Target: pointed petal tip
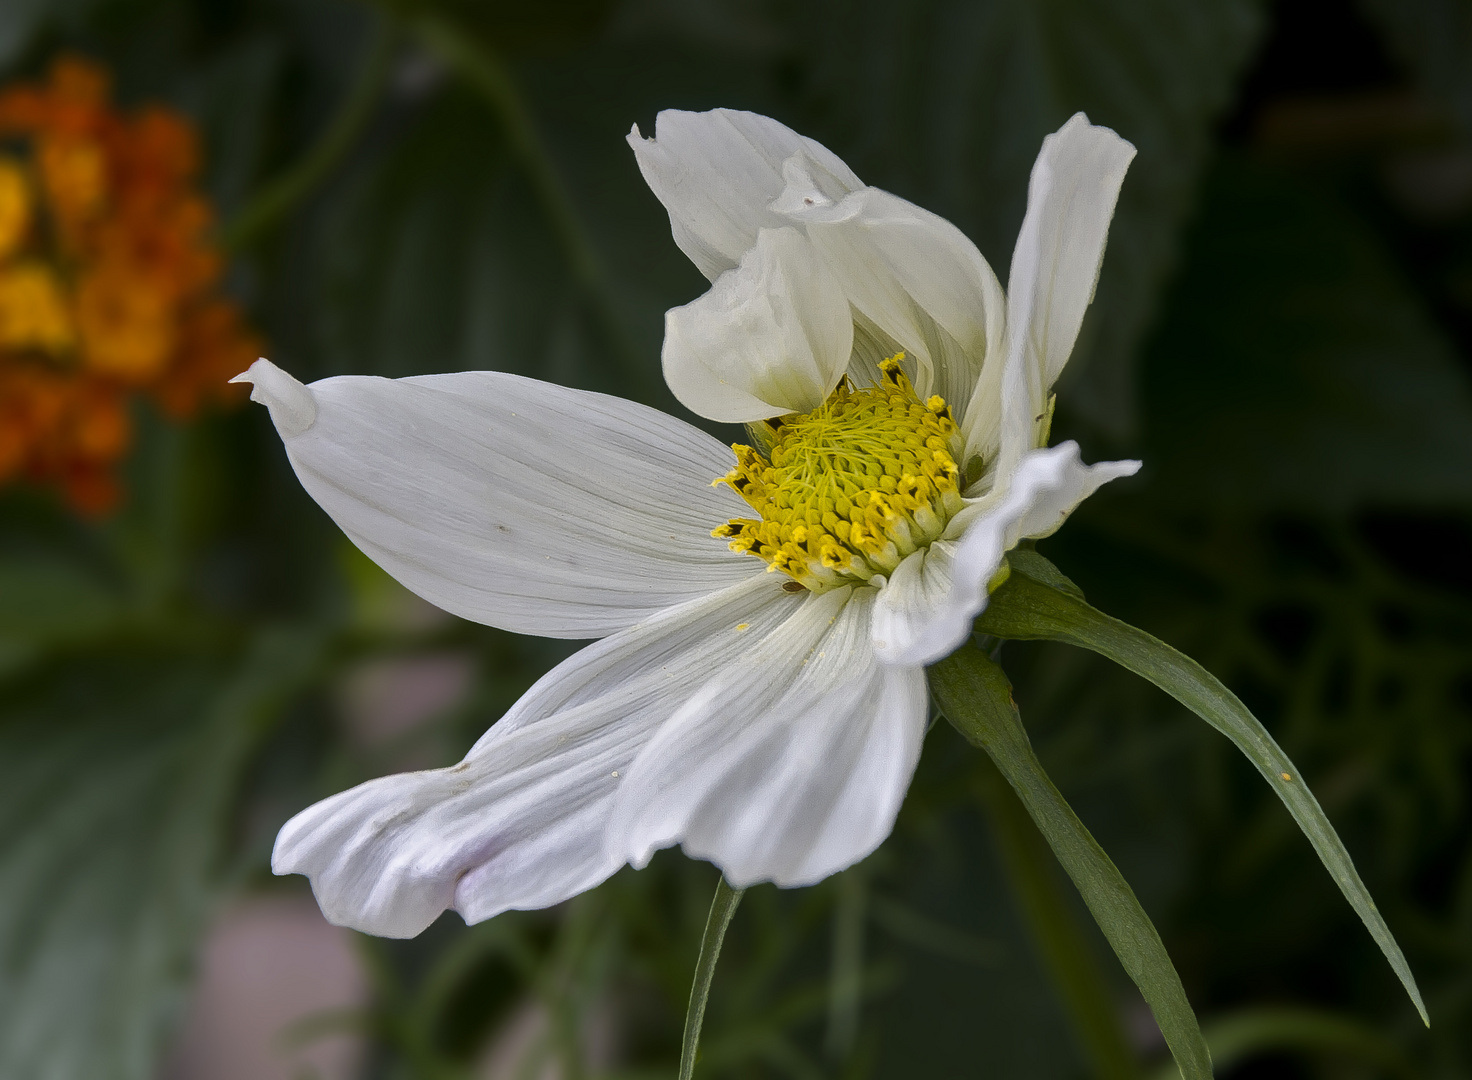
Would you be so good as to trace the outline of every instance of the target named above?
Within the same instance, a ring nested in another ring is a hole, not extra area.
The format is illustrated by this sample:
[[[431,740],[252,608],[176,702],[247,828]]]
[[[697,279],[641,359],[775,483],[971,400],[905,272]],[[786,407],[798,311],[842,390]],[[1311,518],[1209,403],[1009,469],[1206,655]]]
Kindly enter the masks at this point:
[[[1104,136],[1111,152],[1120,154],[1120,167],[1127,167],[1138,152],[1134,144],[1107,125],[1093,123],[1084,111],[1078,111],[1050,138],[1071,139],[1081,136],[1088,137]]]
[[[311,428],[317,417],[317,407],[311,389],[267,359],[261,357],[244,372],[229,380],[230,383],[252,383],[251,400],[266,406],[277,429],[284,440],[303,434]]]

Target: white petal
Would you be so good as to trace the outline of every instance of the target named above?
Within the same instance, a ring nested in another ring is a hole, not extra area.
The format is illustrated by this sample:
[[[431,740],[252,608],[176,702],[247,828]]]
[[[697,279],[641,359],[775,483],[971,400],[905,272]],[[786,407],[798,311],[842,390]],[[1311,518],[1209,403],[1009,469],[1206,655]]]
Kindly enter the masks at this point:
[[[451,906],[473,923],[507,910],[546,907],[593,886],[613,873],[624,861],[608,854],[602,839],[613,799],[635,756],[660,724],[729,657],[756,647],[800,605],[766,575],[672,610],[587,647],[543,677],[453,768],[381,777],[316,804],[290,820],[278,836],[272,863],[275,874],[308,874],[322,911],[331,922],[387,937],[413,937]]]
[[[888,578],[876,599],[873,618],[873,642],[875,654],[881,663],[891,664],[912,662],[905,659],[924,635],[936,612],[945,607],[953,586],[955,541],[939,540],[907,557]]]
[[[877,385],[882,381],[881,362],[897,353],[905,351],[901,345],[876,325],[861,312],[852,309],[854,317],[853,346],[848,371],[850,378],[859,386]],[[902,368],[914,384],[921,374],[917,365],[908,357],[901,364]]]
[[[642,866],[657,848],[680,842],[688,855],[713,860],[735,887],[768,880],[785,887],[811,884],[864,858],[888,836],[918,759],[926,725],[927,701],[923,670],[878,665],[869,642],[873,589],[843,589],[806,599],[801,611],[757,648],[694,695],[642,750],[617,798],[608,834],[611,852]]]
[[[760,573],[760,567],[709,536],[710,530],[746,507],[735,495],[709,485],[733,464],[730,449],[686,423],[633,402],[497,372],[472,372],[392,380],[366,377],[335,377],[304,387],[264,360],[247,373],[267,399],[301,484],[361,549],[411,590],[456,615],[517,632],[568,638],[593,638],[630,625],[650,614]],[[283,409],[298,417],[310,399],[316,418],[300,431],[282,424]]]
[[[1120,461],[1083,465],[1077,444],[1070,441],[1024,455],[1014,473],[992,494],[962,511],[953,523],[965,528],[959,539],[933,568],[920,565],[908,571],[906,560],[880,594],[874,632],[886,645],[878,654],[883,662],[906,665],[934,663],[956,649],[969,635],[973,619],[987,605],[987,586],[1000,568],[1004,555],[1022,539],[1046,537],[1058,528],[1075,507],[1107,481],[1136,473],[1139,461]],[[948,572],[950,589],[942,594],[938,586]]]
[[[1027,210],[1012,259],[1008,288],[1009,316],[1013,348],[1022,350],[1026,358],[1031,406],[1038,411],[1072,352],[1086,309],[1092,301],[1105,250],[1108,230],[1124,176],[1136,149],[1108,128],[1093,125],[1079,112],[1054,134],[1047,136],[1032,171]]]
[[[310,391],[296,379],[266,359],[261,358],[246,371],[228,380],[233,384],[253,384],[249,399],[265,405],[282,438],[294,437],[308,430],[316,420],[317,412],[315,401]]]
[[[654,139],[642,139],[637,124],[627,136],[645,180],[669,212],[675,242],[711,281],[735,266],[763,227],[780,227],[785,221],[768,206],[784,190],[783,163],[800,153],[814,176],[820,177],[832,197],[863,186],[839,158],[817,142],[799,135],[775,120],[753,113],[721,109],[701,113],[668,110],[658,114]]]
[[[829,263],[853,306],[918,361],[917,388],[922,397],[940,393],[960,415],[969,403],[980,370],[988,357],[1001,355],[1006,301],[995,274],[972,242],[950,222],[887,192],[872,188],[857,191],[828,207],[790,187],[778,204],[788,209],[794,221],[802,223]]]
[[[848,368],[854,327],[847,298],[811,244],[796,228],[761,229],[754,246],[743,255],[739,267],[722,274],[702,298],[668,312],[662,358],[666,381],[679,401],[698,415],[722,422],[750,422],[786,413],[805,412],[820,406]]]

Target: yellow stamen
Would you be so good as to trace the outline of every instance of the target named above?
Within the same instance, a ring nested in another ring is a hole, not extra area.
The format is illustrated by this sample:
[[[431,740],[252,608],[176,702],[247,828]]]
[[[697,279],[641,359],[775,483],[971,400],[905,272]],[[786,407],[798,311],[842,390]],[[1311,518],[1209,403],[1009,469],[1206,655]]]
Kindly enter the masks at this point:
[[[766,422],[759,441],[771,446],[769,456],[747,445],[735,444],[736,467],[713,483],[730,485],[758,514],[759,519],[733,519],[712,531],[735,551],[753,554],[807,588],[818,592],[892,572],[905,556],[939,538],[951,517],[962,507],[957,460],[963,441],[946,402],[938,394],[922,402],[900,369],[901,353],[880,364],[881,380],[877,386],[855,389],[844,379],[824,404],[811,412]]]

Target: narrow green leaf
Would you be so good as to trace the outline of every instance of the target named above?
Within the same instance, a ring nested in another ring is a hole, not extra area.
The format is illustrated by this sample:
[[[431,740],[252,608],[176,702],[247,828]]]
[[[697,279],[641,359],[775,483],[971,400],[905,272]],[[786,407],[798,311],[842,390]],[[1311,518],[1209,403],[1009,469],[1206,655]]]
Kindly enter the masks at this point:
[[[1005,776],[1075,884],[1115,952],[1151,1008],[1185,1080],[1212,1077],[1209,1052],[1179,978],[1155,928],[1125,879],[1058,791],[1036,757],[1016,709],[1005,673],[978,648],[968,645],[929,669],[930,686],[943,713],[968,741],[985,750]]]
[[[702,940],[687,1010],[678,1080],[691,1080],[697,1056],[700,1035],[712,981],[726,931],[745,890],[732,889],[722,876],[718,882]]]
[[[1095,651],[1155,684],[1232,740],[1276,791],[1387,958],[1428,1027],[1429,1019],[1419,990],[1403,954],[1361,880],[1346,849],[1296,767],[1247,708],[1227,687],[1194,661],[1150,635],[1094,609],[1080,597],[1045,582],[1059,571],[1034,551],[1014,551],[1009,557],[1013,572],[977,621],[977,630],[1003,638],[1057,640]]]
[[[996,770],[989,770],[979,784],[1007,881],[1015,897],[1016,904],[1055,983],[1087,1057],[1094,1080],[1132,1080],[1140,1073],[1124,1033],[1114,996],[1070,905],[1049,856],[1049,846],[1015,793]]]

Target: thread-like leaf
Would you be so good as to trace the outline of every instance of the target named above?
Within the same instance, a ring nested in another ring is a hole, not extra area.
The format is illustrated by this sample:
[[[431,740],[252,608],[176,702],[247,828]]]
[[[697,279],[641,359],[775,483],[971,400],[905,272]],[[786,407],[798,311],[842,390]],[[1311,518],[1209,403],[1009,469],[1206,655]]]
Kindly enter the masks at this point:
[[[1037,759],[1011,697],[1011,688],[1002,669],[978,648],[968,645],[929,669],[930,686],[943,713],[966,739],[986,751],[1012,786],[1082,896],[1102,931],[1152,1010],[1185,1080],[1209,1080],[1212,1074],[1209,1052],[1177,973],[1154,926],[1121,873],[1066,802]]]
[[[1229,689],[1197,663],[1151,635],[1094,609],[1053,565],[1033,551],[1014,551],[1009,557],[1013,572],[977,621],[977,630],[1002,638],[1060,641],[1095,651],[1155,684],[1232,740],[1278,794],[1385,955],[1427,1026],[1430,1022],[1419,989],[1400,948],[1372,900],[1340,838],[1297,769],[1258,720]]]
[[[1067,885],[1059,881],[1048,844],[1014,790],[997,770],[982,770],[977,777],[977,790],[985,805],[999,861],[1021,917],[1031,933],[1036,948],[1055,985],[1085,1059],[1090,1080],[1138,1080],[1141,1071],[1126,1034],[1118,1002],[1066,894]]]

